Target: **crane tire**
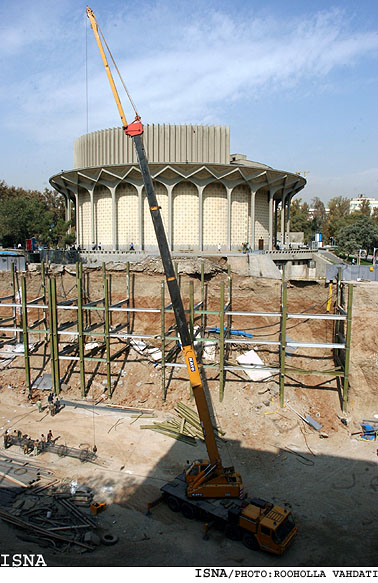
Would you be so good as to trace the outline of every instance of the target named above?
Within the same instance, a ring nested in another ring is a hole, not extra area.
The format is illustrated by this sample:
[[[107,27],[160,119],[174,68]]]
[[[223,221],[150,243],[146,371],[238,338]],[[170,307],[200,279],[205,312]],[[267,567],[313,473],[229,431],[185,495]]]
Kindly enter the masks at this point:
[[[171,511],[176,512],[178,512],[180,509],[180,503],[178,499],[173,496],[169,496],[167,500],[167,504]]]
[[[110,546],[116,544],[118,541],[118,536],[115,535],[111,533],[107,533],[103,535],[100,542],[106,546]]]
[[[259,546],[256,538],[254,534],[247,532],[245,532],[242,539],[243,545],[247,548],[251,550],[258,550]]]
[[[186,519],[193,519],[195,516],[195,510],[193,506],[189,504],[184,502],[181,507],[181,511],[183,515]]]

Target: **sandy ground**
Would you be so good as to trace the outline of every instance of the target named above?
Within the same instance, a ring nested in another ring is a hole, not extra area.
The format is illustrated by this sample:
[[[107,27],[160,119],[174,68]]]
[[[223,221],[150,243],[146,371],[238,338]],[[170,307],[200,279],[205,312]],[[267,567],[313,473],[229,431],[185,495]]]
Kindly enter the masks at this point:
[[[341,423],[340,397],[335,381],[327,382],[321,377],[288,377],[285,388],[286,408],[278,409],[278,384],[273,379],[265,384],[248,382],[243,375],[228,375],[223,402],[218,399],[219,381],[209,370],[207,377],[217,422],[226,433],[221,452],[224,465],[233,465],[240,471],[249,494],[291,506],[299,531],[294,543],[283,557],[247,550],[241,543],[230,541],[219,531],[210,531],[210,541],[203,541],[203,525],[173,513],[163,504],[154,508],[150,517],[145,515],[147,503],[158,496],[160,486],[180,472],[187,460],[207,456],[203,443],[193,447],[139,427],[150,422],[114,412],[99,414],[91,408],[87,410],[66,407],[54,418],[38,412],[36,406],[28,401],[24,384],[23,357],[18,357],[9,368],[0,372],[0,427],[22,430],[35,438],[51,429],[58,442],[74,447],[97,446],[101,467],[45,453],[31,460],[51,470],[58,479],[78,481],[91,487],[98,502],[108,502],[107,509],[98,517],[99,528],[109,530],[119,537],[118,543],[110,547],[99,546],[94,552],[82,554],[74,550],[67,554],[47,549],[41,550],[49,566],[371,566],[378,565],[377,520],[378,473],[377,443],[359,441],[352,433],[359,430],[359,421],[378,412],[376,381],[376,295],[363,286],[356,287],[354,308],[350,407],[347,427]],[[166,402],[162,404],[160,372],[131,350],[125,366],[115,362],[111,372],[119,380],[112,403],[154,408],[156,420],[168,419],[177,400],[191,405],[185,371],[176,374],[170,383]],[[234,284],[234,309],[279,310],[279,285],[240,277]],[[289,291],[289,311],[298,312],[327,299],[327,290],[321,285],[292,287]],[[16,530],[0,522],[1,553],[41,553],[36,544],[21,541]],[[301,325],[287,333],[296,339],[330,338],[331,331],[324,323],[312,328]],[[80,399],[78,371],[62,369],[67,384],[62,398]],[[104,371],[97,367],[90,379],[90,397],[97,398],[104,392]],[[289,406],[303,414],[309,414],[321,424],[324,437],[304,423]],[[325,369],[332,366],[331,354],[321,353],[314,365]],[[159,276],[155,276],[152,296],[159,303]],[[138,324],[150,330],[153,323],[159,331],[160,321],[150,319]],[[266,362],[274,363],[277,356],[266,351],[262,356]],[[17,447],[6,450],[19,459],[26,459]],[[219,286],[216,279],[210,295],[219,300]],[[147,305],[146,280],[138,285]],[[303,364],[302,354],[296,353],[291,361],[296,365]],[[369,303],[370,321],[364,317]],[[46,403],[46,394],[39,394]]]
[[[220,447],[225,464],[233,463],[241,473],[250,495],[266,498],[280,504],[290,503],[299,531],[296,541],[282,558],[249,551],[239,543],[228,540],[220,531],[210,531],[210,541],[202,541],[203,524],[186,520],[179,514],[174,514],[163,503],[153,509],[151,518],[145,515],[147,502],[159,496],[159,487],[180,472],[185,460],[205,456],[204,444],[192,447],[156,433],[140,429],[141,421],[111,412],[103,415],[67,407],[53,418],[38,413],[35,407],[6,390],[1,393],[1,421],[11,427],[20,427],[32,436],[52,429],[54,436],[60,436],[58,442],[77,447],[97,442],[99,459],[107,465],[103,467],[45,453],[31,461],[49,469],[58,478],[75,480],[94,489],[96,501],[109,503],[107,509],[98,518],[100,527],[117,535],[120,541],[112,547],[98,547],[94,552],[81,554],[74,550],[65,555],[43,548],[42,553],[49,566],[173,566],[219,565],[224,566],[349,566],[377,566],[378,550],[376,533],[378,478],[376,444],[358,441],[348,436],[348,430],[342,426],[328,438],[322,440],[315,431],[303,426],[294,413],[286,409],[265,416],[263,412],[250,414],[247,407],[256,403],[258,397],[229,389],[226,401],[231,408],[235,398],[244,403],[248,420],[242,436],[232,423],[227,423],[227,442]],[[41,553],[36,544],[19,541],[16,530],[1,523],[1,553]],[[6,451],[19,459],[26,459],[15,446]],[[156,411],[159,420],[167,417],[167,413]],[[220,412],[219,416],[224,429],[225,421]]]

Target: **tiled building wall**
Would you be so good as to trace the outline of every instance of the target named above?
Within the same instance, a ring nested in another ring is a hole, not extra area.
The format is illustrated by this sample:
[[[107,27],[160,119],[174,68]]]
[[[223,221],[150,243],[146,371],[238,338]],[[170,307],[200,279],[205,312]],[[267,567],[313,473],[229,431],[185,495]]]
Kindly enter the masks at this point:
[[[219,243],[224,250],[227,245],[227,228],[228,206],[226,189],[222,184],[216,183],[212,183],[205,188],[203,192],[203,242],[204,250],[209,249],[216,249]]]
[[[197,187],[193,184],[189,182],[182,182],[175,186],[172,193],[173,201],[173,249],[198,249],[199,245],[199,199]]]
[[[94,210],[95,232],[95,242],[100,243],[104,246],[108,247],[112,247],[112,200],[111,191],[105,186],[100,185],[95,187],[94,192]]]
[[[250,219],[251,197],[251,193],[249,187],[246,185],[239,185],[232,190],[231,199],[231,249],[240,249],[242,244],[248,242],[249,244],[250,232]]]
[[[256,193],[255,210],[255,244],[258,249],[258,243],[260,239],[264,239],[264,246],[267,247],[269,243],[269,195],[267,191],[263,190]]]
[[[143,246],[146,250],[158,248],[147,199],[143,190],[142,234],[139,233],[140,216],[138,191],[136,187],[128,183],[122,183],[117,187],[115,197],[115,223],[116,232],[113,237],[113,211],[111,190],[99,184],[94,191],[94,222],[95,226],[94,239],[97,244],[101,242],[104,249],[112,249],[114,239],[119,249],[128,249],[131,242],[137,247]],[[200,220],[199,195],[197,186],[189,181],[182,181],[172,189],[172,246],[173,250],[188,249],[199,249],[200,241]],[[213,182],[204,188],[202,204],[203,236],[203,250],[216,250],[219,243],[223,250],[227,249],[228,241],[228,204],[226,188],[219,182]],[[231,191],[231,249],[240,249],[243,242],[250,243],[251,223],[251,193],[248,184],[240,184]],[[257,191],[255,199],[255,248],[258,248],[260,238],[264,240],[264,249],[269,246],[269,191]],[[92,246],[91,233],[91,209],[89,193],[82,188],[79,194],[79,214],[80,244],[87,247]],[[155,180],[154,185],[168,239],[170,234],[169,224],[168,191],[165,185]]]
[[[131,242],[136,246],[140,246],[138,211],[139,205],[138,194],[137,190],[132,184],[122,183],[117,187],[116,192],[117,226],[117,233],[116,237],[119,250],[128,249]]]

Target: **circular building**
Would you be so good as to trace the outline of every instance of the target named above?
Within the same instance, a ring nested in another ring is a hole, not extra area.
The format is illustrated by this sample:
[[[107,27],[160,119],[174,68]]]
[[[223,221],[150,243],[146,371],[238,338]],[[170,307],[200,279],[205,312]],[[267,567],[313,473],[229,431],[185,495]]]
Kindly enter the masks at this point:
[[[273,249],[276,244],[278,213],[281,219],[280,243],[287,242],[290,225],[290,201],[307,183],[300,175],[274,169],[266,165],[248,160],[241,154],[230,154],[230,132],[228,126],[174,125],[145,125],[144,130],[144,144],[171,251],[189,250],[196,251],[227,251],[240,250],[243,243],[248,243],[251,249]],[[67,219],[71,217],[74,206],[77,244],[84,250],[100,244],[103,250],[128,250],[132,241],[135,250],[146,251],[158,249],[141,174],[131,138],[126,136],[120,127],[88,133],[74,142],[74,169],[57,174],[50,178],[50,185],[66,197]]]

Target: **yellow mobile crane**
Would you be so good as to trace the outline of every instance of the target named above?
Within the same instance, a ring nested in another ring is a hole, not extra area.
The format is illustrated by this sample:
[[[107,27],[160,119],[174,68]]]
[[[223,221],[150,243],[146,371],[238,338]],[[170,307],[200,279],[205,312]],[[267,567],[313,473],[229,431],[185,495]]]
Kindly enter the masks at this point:
[[[142,139],[143,129],[140,117],[125,87],[127,93],[135,112],[135,119],[131,124],[127,123],[100,36],[101,31],[92,10],[87,5],[87,15],[94,33],[123,125],[123,129],[126,135],[132,138],[143,180],[153,223],[183,352],[204,436],[208,458],[194,461],[174,480],[161,487],[163,497],[174,512],[180,510],[188,519],[200,515],[224,526],[229,537],[233,539],[241,539],[248,548],[259,548],[281,555],[294,538],[297,531],[290,511],[258,498],[247,500],[240,473],[236,472],[233,467],[223,468],[220,456],[195,352],[191,341],[184,309],[155,192]],[[110,54],[109,50],[103,37],[104,43]]]

